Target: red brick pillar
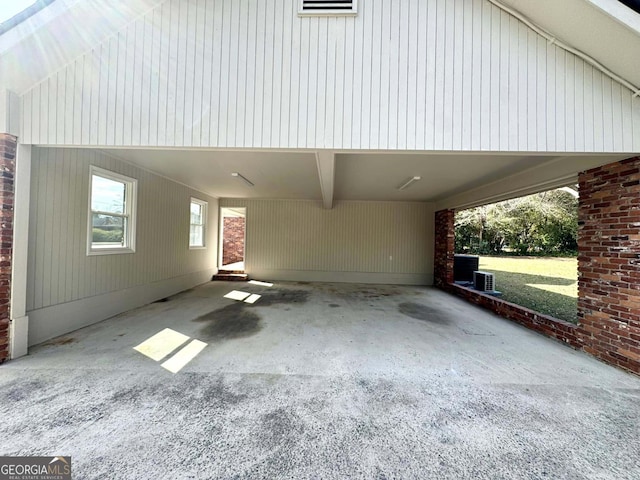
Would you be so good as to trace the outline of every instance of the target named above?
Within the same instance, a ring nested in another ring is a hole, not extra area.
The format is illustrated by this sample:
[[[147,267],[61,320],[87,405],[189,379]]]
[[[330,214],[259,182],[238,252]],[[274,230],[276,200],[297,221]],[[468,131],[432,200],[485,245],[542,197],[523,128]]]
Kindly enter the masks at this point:
[[[12,135],[0,133],[0,364],[9,358],[9,337],[11,282],[11,267],[13,244],[13,218],[15,162],[17,139]]]
[[[446,289],[448,285],[454,281],[453,270],[455,239],[455,235],[454,224],[455,214],[454,210],[443,210],[435,213],[435,240],[434,263],[434,280],[435,286]]]
[[[579,256],[579,285],[578,314],[580,325],[580,340],[583,344],[584,350],[606,361],[636,373],[640,373],[640,156],[587,171],[580,175],[579,230],[578,240]]]

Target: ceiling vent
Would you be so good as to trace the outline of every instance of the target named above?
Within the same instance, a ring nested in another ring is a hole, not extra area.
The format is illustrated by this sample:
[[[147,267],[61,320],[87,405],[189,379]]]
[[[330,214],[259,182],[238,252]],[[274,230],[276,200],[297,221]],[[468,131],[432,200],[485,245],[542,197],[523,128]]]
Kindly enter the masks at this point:
[[[331,1],[325,0],[300,0],[299,16],[324,16],[357,15],[357,0],[335,0]]]

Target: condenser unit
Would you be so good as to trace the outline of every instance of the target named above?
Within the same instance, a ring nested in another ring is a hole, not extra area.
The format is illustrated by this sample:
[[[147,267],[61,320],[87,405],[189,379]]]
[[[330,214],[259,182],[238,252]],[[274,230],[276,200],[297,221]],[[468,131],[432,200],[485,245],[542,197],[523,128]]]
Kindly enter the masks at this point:
[[[480,271],[475,271],[473,274],[474,289],[484,292],[491,292],[495,290],[495,279],[493,274],[491,273]]]

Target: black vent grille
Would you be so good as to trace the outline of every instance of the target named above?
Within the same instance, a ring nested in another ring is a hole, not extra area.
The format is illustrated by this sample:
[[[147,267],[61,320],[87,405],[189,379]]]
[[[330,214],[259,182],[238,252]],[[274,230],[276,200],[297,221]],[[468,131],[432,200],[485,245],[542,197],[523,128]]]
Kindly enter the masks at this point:
[[[300,13],[310,15],[327,15],[325,14],[342,15],[355,14],[357,10],[356,7],[356,0],[301,0]]]

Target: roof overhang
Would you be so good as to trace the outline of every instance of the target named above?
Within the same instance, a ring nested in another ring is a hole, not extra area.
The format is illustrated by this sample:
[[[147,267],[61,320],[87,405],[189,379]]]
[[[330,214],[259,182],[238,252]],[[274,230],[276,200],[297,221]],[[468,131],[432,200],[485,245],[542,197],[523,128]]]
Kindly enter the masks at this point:
[[[640,70],[637,65],[640,54],[640,15],[617,0],[498,0],[504,4],[515,9],[533,22],[565,43],[580,50],[635,86],[640,86]]]

